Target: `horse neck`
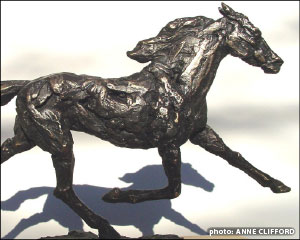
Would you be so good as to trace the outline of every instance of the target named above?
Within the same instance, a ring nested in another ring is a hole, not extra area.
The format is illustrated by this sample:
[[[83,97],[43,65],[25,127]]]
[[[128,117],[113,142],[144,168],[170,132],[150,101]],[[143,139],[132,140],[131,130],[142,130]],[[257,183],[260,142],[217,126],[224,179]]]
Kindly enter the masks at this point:
[[[221,61],[227,54],[223,49],[224,41],[223,42],[224,36],[223,34],[213,34],[204,32],[202,36],[202,40],[197,48],[199,49],[189,62],[184,66],[183,71],[180,78],[181,89],[185,95],[189,95],[193,98],[205,97],[215,77],[216,72],[219,65]]]

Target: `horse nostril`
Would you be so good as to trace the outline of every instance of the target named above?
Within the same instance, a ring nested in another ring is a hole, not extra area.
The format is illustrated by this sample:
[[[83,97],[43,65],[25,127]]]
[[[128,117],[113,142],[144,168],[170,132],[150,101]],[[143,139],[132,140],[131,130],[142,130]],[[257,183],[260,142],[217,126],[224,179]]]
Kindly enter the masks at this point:
[[[281,58],[277,58],[274,63],[282,65],[284,62]]]
[[[278,73],[280,70],[282,63],[283,65],[283,60],[279,58],[278,58],[274,60],[262,65],[262,69],[263,69],[265,73]]]

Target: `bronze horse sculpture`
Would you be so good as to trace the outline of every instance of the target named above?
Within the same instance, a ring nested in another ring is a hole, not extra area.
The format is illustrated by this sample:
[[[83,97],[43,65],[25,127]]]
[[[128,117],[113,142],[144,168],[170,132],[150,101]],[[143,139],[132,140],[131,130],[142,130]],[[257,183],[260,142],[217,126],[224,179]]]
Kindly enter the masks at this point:
[[[169,183],[164,189],[150,190],[121,190],[116,188],[104,195],[103,200],[114,203],[119,202],[136,203],[149,200],[170,199],[178,197],[181,191],[181,163],[180,146],[189,140],[193,143],[224,159],[230,164],[242,170],[264,187],[268,187],[275,193],[290,192],[289,187],[256,168],[243,158],[241,154],[230,149],[207,123],[207,113],[206,96],[214,79],[221,60],[228,55],[238,57],[249,64],[263,69],[265,73],[278,73],[283,62],[270,48],[262,37],[260,30],[251,23],[247,17],[222,3],[222,7],[218,9],[224,17],[215,20],[201,16],[175,19],[166,25],[156,37],[140,41],[132,51],[127,52],[128,57],[142,63],[151,62],[139,72],[126,77],[105,79],[98,77],[68,73],[60,73],[41,77],[32,81],[1,81],[1,105],[5,105],[16,95],[17,115],[14,128],[15,137],[5,140],[1,147],[1,164],[13,156],[37,146],[51,154],[56,173],[57,183],[54,195],[63,201],[79,215],[91,228],[98,229],[100,238],[119,238],[120,234],[103,218],[92,212],[76,195],[72,187],[74,162],[73,145],[71,130],[86,132],[120,147],[148,149],[157,147]]]

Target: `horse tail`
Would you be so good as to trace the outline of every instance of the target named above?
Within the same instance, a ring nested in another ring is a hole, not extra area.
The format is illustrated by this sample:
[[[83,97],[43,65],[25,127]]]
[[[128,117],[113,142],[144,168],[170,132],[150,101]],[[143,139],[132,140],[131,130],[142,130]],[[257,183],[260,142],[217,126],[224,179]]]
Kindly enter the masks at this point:
[[[1,81],[1,106],[3,106],[10,102],[26,84],[30,82],[29,80],[13,80],[9,81]]]

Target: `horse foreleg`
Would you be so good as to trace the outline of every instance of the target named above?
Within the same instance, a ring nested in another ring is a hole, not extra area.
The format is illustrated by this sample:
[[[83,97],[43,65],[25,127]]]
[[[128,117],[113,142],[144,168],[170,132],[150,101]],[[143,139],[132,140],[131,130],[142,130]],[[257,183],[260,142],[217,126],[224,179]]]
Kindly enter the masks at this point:
[[[108,221],[97,215],[86,206],[76,195],[72,187],[73,177],[74,161],[73,151],[69,151],[61,154],[52,154],[53,163],[56,173],[57,182],[57,186],[54,191],[54,195],[65,203],[83,219],[91,228],[98,229],[100,238],[109,239],[113,239],[120,238],[119,234],[108,222]]]
[[[227,147],[223,141],[213,129],[206,125],[206,128],[202,131],[196,134],[189,139],[194,144],[198,145],[202,147],[209,152],[221,157],[227,161],[231,165],[238,168],[243,171],[258,182],[258,183],[264,187],[269,187],[275,193],[280,193],[289,192],[291,189],[278,180],[273,178],[267,174],[256,168],[243,158],[241,154],[237,152],[233,151],[228,147]]]
[[[154,190],[131,190],[123,191],[118,188],[115,188],[108,193],[103,196],[103,200],[107,202],[114,203],[121,202],[136,203],[150,200],[171,199],[175,198],[179,196],[181,191],[181,159],[180,148],[172,145],[172,146],[168,145],[168,146],[159,147],[159,153],[162,158],[163,165],[166,175],[168,179],[168,184],[165,188]]]
[[[34,143],[29,141],[29,140],[25,135],[18,121],[19,121],[17,116],[15,124],[14,129],[15,136],[13,138],[9,138],[2,143],[1,148],[1,164],[3,163],[16,154],[19,153],[26,151],[30,149],[36,145]]]

